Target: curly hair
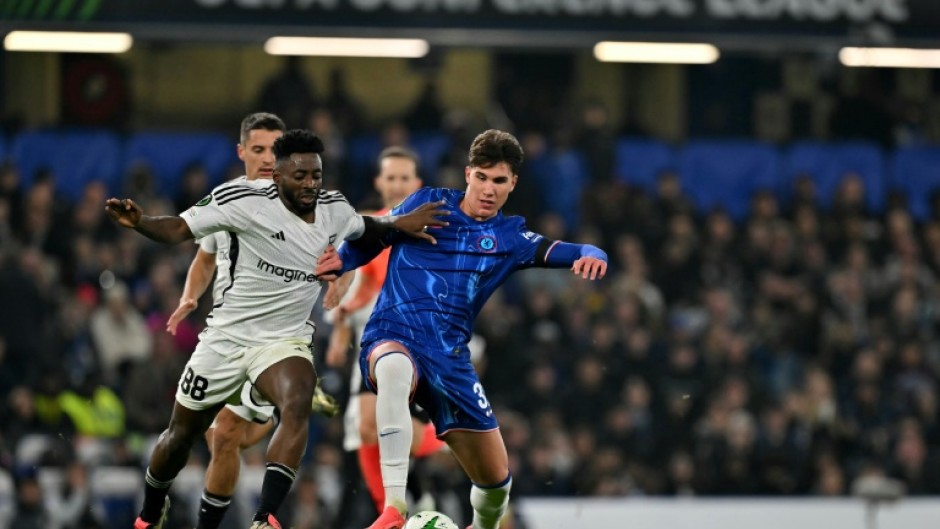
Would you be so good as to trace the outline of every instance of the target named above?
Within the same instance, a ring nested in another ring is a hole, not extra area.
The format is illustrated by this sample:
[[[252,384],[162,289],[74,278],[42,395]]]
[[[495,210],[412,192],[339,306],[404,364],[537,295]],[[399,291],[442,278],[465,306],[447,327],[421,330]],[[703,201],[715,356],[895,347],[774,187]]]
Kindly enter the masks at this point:
[[[312,153],[319,154],[324,151],[324,146],[320,138],[308,130],[298,129],[294,129],[287,132],[275,141],[273,145],[273,150],[276,160],[283,160],[289,158],[292,154],[299,153]]]

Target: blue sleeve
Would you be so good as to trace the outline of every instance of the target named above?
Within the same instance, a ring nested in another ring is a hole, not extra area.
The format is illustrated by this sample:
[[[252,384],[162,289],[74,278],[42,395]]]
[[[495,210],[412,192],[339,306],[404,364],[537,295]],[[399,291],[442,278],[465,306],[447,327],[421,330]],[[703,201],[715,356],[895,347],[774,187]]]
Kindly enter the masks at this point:
[[[384,248],[378,245],[370,245],[366,248],[345,242],[338,248],[338,253],[342,262],[342,267],[338,274],[341,275],[347,272],[358,268],[372,261]]]
[[[517,244],[518,265],[522,268],[534,267],[543,268],[564,268],[569,267],[578,259],[582,257],[594,257],[607,262],[608,258],[604,251],[592,245],[568,243],[549,239],[540,234],[528,230],[520,218],[516,232]]]
[[[577,244],[558,241],[552,241],[541,258],[543,268],[564,268],[569,267],[577,260],[583,257],[592,257],[607,262],[608,258],[607,254],[601,249],[589,244]]]

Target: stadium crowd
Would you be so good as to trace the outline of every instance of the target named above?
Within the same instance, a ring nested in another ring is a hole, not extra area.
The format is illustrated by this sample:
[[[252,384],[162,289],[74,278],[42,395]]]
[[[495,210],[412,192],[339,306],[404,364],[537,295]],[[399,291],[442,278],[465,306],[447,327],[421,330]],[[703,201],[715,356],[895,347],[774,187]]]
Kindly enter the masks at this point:
[[[868,211],[862,180],[847,174],[832,204],[818,202],[811,177],[799,180],[788,199],[770,191],[754,194],[745,219],[735,220],[725,211],[697,211],[672,172],[661,173],[653,191],[629,186],[611,177],[612,134],[592,127],[589,115],[583,132],[548,140],[537,134],[522,135],[529,159],[506,209],[537,220],[531,228],[552,238],[576,240],[606,248],[612,260],[608,278],[599,283],[578,282],[566,271],[529,271],[510,281],[484,308],[475,327],[487,343],[480,369],[509,448],[516,496],[718,495],[846,495],[857,477],[878,474],[900,478],[911,494],[940,494],[940,429],[938,424],[940,351],[936,343],[940,262],[940,209],[926,222],[914,222],[901,196],[891,196],[884,212]],[[56,181],[68,175],[40,174],[24,189],[15,164],[0,167],[0,442],[0,466],[15,484],[16,503],[5,514],[19,528],[111,527],[87,492],[87,471],[103,465],[142,468],[152,437],[162,431],[171,411],[176,382],[209,310],[207,302],[170,337],[163,328],[177,304],[194,245],[160,246],[115,227],[104,215],[105,185],[91,183],[73,204],[56,194]],[[341,421],[312,416],[311,446],[285,527],[324,528],[335,513],[330,499],[341,487]],[[138,168],[122,190],[153,213],[176,214],[208,192],[207,179],[195,175],[177,196],[160,196],[144,168]],[[561,149],[585,157],[590,177],[582,181],[555,170],[541,170],[550,156],[558,168]],[[445,157],[430,184],[460,187],[465,153],[459,150]],[[368,185],[328,169],[325,184],[364,202]],[[51,491],[39,485],[38,467],[68,468],[63,488]],[[441,489],[461,477],[453,465],[441,459],[433,475]],[[346,375],[319,369],[336,395]],[[467,146],[462,129],[452,129],[454,146]],[[65,503],[86,516],[57,516]],[[406,128],[385,141],[408,143]],[[321,322],[319,359],[329,334]],[[195,467],[208,461],[204,451],[193,458]],[[325,165],[331,167],[329,137]]]

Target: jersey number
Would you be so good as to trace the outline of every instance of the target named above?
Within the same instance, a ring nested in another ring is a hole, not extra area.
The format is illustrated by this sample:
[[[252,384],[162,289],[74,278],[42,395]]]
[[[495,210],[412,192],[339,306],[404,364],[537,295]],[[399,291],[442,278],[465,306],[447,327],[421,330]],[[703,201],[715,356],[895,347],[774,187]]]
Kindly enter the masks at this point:
[[[195,375],[192,368],[188,368],[180,385],[182,393],[197,401],[201,401],[205,398],[208,385],[208,380],[201,376]]]
[[[479,397],[477,402],[479,407],[482,409],[487,410],[487,416],[492,414],[488,400],[486,396],[482,385],[480,382],[476,382],[473,386],[473,392]]]

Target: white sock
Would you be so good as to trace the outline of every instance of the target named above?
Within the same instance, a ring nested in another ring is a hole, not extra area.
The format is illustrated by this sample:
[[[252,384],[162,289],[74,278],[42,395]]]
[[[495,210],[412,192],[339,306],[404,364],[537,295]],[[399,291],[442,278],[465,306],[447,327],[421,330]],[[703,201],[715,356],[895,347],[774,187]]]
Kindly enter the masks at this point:
[[[393,506],[405,515],[407,511],[406,488],[409,465],[409,457],[413,434],[409,406],[409,397],[415,372],[411,360],[403,353],[394,352],[386,354],[377,360],[374,371],[378,391],[376,405],[376,421],[379,440],[381,472],[385,491],[385,507]]]
[[[501,485],[490,487],[481,487],[475,484],[472,486],[470,500],[474,512],[473,516],[472,529],[498,529],[500,521],[507,509],[512,480],[510,475]]]

